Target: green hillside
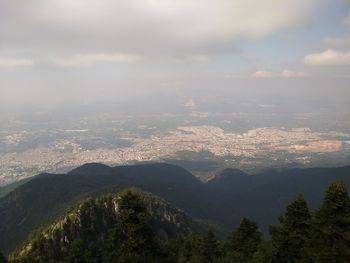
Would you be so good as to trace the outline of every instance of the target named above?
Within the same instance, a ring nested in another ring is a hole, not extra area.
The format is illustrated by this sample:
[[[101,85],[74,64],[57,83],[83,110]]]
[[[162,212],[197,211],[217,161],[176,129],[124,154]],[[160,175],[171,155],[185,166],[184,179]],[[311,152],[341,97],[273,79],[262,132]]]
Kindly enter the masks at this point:
[[[177,236],[186,236],[195,233],[202,233],[206,231],[206,226],[193,220],[190,216],[161,199],[151,194],[135,189],[130,189],[117,194],[107,194],[94,198],[88,198],[79,202],[72,207],[62,216],[48,227],[42,230],[38,230],[30,236],[23,246],[13,253],[11,259],[15,261],[19,258],[29,261],[51,262],[52,261],[57,262],[71,257],[77,253],[77,249],[84,254],[84,250],[104,251],[108,250],[113,237],[113,229],[116,229],[125,216],[132,220],[145,220],[150,227],[150,231],[154,234],[154,238],[157,242],[166,241]],[[108,256],[103,252],[98,256],[102,259]]]
[[[287,263],[292,262],[347,263],[350,257],[350,198],[344,182],[334,182],[328,187],[320,207],[314,210],[310,209],[307,202],[302,195],[299,195],[287,205],[284,212],[279,218],[278,223],[269,227],[271,238],[264,240],[256,222],[245,217],[241,219],[238,227],[232,231],[226,239],[218,240],[210,230],[204,233],[206,227],[196,222],[180,210],[171,206],[158,197],[138,190],[127,190],[120,193],[103,195],[97,198],[90,198],[80,202],[71,208],[61,217],[45,229],[38,230],[31,235],[23,245],[10,255],[9,262],[18,263],[90,263],[94,262],[105,263],[132,263],[174,263],[193,262],[224,263],[228,262],[241,263],[266,263],[270,262]],[[3,262],[7,262],[5,258],[0,258]]]
[[[70,206],[82,198],[98,196],[103,193],[116,192],[129,187],[136,187],[160,197],[172,205],[181,209],[193,217],[221,226],[225,233],[238,226],[242,217],[248,217],[257,222],[265,237],[268,232],[268,224],[277,223],[278,216],[283,212],[285,205],[291,201],[298,193],[303,193],[311,208],[317,208],[321,203],[325,189],[334,181],[341,180],[350,186],[350,167],[330,168],[295,169],[275,171],[271,170],[253,176],[234,169],[227,169],[207,183],[203,183],[186,170],[180,167],[163,163],[110,167],[99,164],[86,164],[66,174],[42,174],[19,186],[0,200],[0,251],[7,254],[24,241],[33,230],[47,227]]]

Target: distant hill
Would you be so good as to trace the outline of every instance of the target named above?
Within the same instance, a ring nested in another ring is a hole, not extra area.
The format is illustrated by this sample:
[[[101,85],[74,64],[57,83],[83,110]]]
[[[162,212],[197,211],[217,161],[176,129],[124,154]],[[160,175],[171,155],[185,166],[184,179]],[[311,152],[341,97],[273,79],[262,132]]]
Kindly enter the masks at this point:
[[[203,199],[205,195],[204,189],[201,182],[184,169],[177,166],[162,163],[160,164],[150,164],[131,166],[120,166],[108,169],[106,166],[98,164],[87,164],[77,168],[67,174],[40,174],[27,183],[20,186],[0,200],[0,250],[7,253],[13,249],[26,238],[28,234],[36,228],[45,226],[52,221],[65,210],[68,205],[86,196],[97,195],[103,192],[117,191],[124,188],[135,186],[160,196],[168,201],[175,206],[187,211],[193,212],[192,215],[199,215],[196,217],[206,218],[210,214]]]
[[[265,183],[256,179],[258,186],[238,195],[227,195],[222,199],[222,203],[227,206],[231,206],[237,208],[236,213],[244,215],[257,221],[260,225],[266,234],[268,224],[276,223],[278,217],[286,206],[298,193],[302,193],[309,204],[310,208],[314,209],[320,206],[325,191],[332,182],[339,181],[343,181],[349,188],[350,184],[350,166],[337,168],[308,168],[304,169],[298,168],[276,172],[269,171],[258,175],[262,178],[270,178],[271,180]]]
[[[33,178],[26,178],[28,179],[23,179],[19,181],[12,183],[8,185],[2,186],[0,186],[0,198],[6,195],[15,189],[19,186],[27,182]]]
[[[283,210],[286,204],[295,197],[297,193],[304,193],[306,199],[312,208],[320,205],[324,191],[331,182],[341,180],[350,186],[350,167],[328,168],[293,169],[278,171],[267,171],[260,174],[250,175],[235,169],[227,169],[207,183],[203,183],[186,170],[180,167],[164,163],[110,167],[99,164],[87,164],[77,168],[66,174],[42,174],[21,185],[0,200],[0,250],[8,253],[25,240],[29,233],[39,227],[45,227],[66,210],[67,206],[86,196],[97,196],[102,193],[115,192],[128,187],[137,187],[161,197],[172,205],[181,209],[195,218],[199,218],[222,225],[226,230],[237,226],[241,218],[245,216],[257,221],[265,233],[268,223],[274,223]]]

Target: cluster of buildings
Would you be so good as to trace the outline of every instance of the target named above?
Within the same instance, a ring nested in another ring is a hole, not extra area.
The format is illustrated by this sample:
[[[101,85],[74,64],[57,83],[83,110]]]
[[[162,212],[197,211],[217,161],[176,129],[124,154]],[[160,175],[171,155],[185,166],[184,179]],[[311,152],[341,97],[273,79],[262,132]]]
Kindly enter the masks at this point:
[[[225,132],[222,128],[211,126],[190,126],[186,127],[179,127],[175,130],[142,138],[135,136],[128,139],[132,141],[131,146],[113,149],[101,147],[85,151],[76,141],[67,139],[58,140],[49,147],[37,147],[22,152],[0,153],[0,183],[16,180],[36,174],[43,171],[56,172],[68,167],[73,167],[90,162],[99,162],[109,164],[122,164],[135,161],[155,161],[163,158],[176,157],[177,153],[185,151],[196,152],[206,151],[220,157],[229,156],[237,156],[248,159],[278,151],[299,153],[314,152],[330,152],[342,150],[342,141],[335,139],[335,134],[312,132],[309,128],[293,129],[261,128],[250,130],[244,133]],[[17,144],[17,139],[12,141]]]

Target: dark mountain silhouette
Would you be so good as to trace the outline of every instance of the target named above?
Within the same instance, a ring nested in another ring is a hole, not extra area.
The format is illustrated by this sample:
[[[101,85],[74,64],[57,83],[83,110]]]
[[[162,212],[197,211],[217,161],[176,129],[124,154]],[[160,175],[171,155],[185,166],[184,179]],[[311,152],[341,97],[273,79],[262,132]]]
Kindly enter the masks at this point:
[[[99,164],[87,164],[77,168],[66,174],[42,174],[19,186],[0,200],[0,250],[8,253],[21,243],[32,230],[46,226],[65,210],[67,206],[86,196],[94,196],[107,192],[113,192],[130,187],[137,187],[161,197],[171,204],[183,210],[194,217],[217,223],[227,229],[231,229],[237,226],[241,218],[245,216],[257,221],[265,233],[268,223],[273,223],[282,212],[286,204],[295,197],[297,193],[303,193],[311,207],[317,207],[321,202],[324,191],[331,182],[341,180],[350,186],[350,166],[339,168],[325,168],[293,169],[277,171],[267,171],[260,174],[250,175],[235,169],[227,169],[210,181],[204,184],[186,170],[180,167],[163,163],[110,167]]]
[[[110,175],[114,173],[114,171],[112,167],[103,164],[97,163],[88,163],[74,169],[67,173],[67,174],[74,175],[78,175],[93,176],[97,175],[99,176],[106,175]]]

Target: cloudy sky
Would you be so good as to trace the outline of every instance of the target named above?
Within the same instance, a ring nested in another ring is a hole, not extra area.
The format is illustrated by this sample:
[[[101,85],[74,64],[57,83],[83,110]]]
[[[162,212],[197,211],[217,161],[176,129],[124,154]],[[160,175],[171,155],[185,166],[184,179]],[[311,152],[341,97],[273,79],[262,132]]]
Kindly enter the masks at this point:
[[[293,82],[306,89],[313,85],[329,84],[323,88],[346,87],[350,81],[350,0],[151,0],[0,0],[0,104],[48,103],[57,104],[109,99],[113,97],[133,97],[153,93],[186,92],[193,89],[200,92],[200,86],[206,82],[206,89],[217,89],[215,83],[221,83],[224,89],[243,90],[251,85],[267,88],[275,82],[293,89]]]

